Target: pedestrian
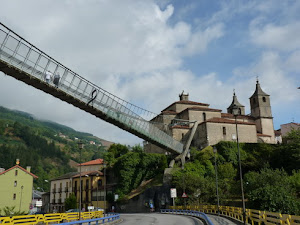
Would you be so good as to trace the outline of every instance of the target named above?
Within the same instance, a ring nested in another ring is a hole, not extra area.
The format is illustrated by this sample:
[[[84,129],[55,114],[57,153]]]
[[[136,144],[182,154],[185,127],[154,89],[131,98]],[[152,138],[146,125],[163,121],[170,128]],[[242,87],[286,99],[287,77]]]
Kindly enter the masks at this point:
[[[152,202],[151,201],[149,205],[150,207],[150,212],[154,212],[154,206]]]
[[[60,77],[60,73],[58,71],[54,76],[54,78],[53,83],[54,83],[57,88],[58,86]]]
[[[47,83],[51,83],[50,82],[52,76],[52,73],[48,70],[45,75],[45,79]]]
[[[115,208],[116,207],[112,206],[112,212],[114,212]]]

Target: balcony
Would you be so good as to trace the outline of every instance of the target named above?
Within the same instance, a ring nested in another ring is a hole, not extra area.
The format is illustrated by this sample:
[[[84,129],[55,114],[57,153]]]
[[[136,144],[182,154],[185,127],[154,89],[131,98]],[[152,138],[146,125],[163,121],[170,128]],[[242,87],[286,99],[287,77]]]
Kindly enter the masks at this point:
[[[68,187],[65,187],[65,192],[68,192]]]
[[[58,199],[58,204],[61,204],[62,203],[62,199]]]
[[[55,204],[56,203],[54,198],[53,200],[52,198],[52,204]]]
[[[58,192],[61,193],[62,192],[62,188],[58,188]]]
[[[53,188],[52,191],[54,193],[56,193],[56,188]]]

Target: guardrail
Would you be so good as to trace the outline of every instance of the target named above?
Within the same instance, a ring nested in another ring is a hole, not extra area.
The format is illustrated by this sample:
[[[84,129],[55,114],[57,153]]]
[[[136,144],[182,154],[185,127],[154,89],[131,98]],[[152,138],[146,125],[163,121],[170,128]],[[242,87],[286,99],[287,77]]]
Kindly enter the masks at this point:
[[[246,223],[252,225],[256,224],[261,225],[261,224],[270,225],[300,225],[300,216],[277,213],[260,210],[250,209],[246,209]],[[220,215],[226,216],[234,219],[239,221],[243,221],[242,208],[229,206],[220,206],[219,211]],[[175,207],[171,206],[170,208],[176,210],[183,210],[200,211],[205,213],[218,214],[218,207],[215,205],[199,205],[195,206],[186,206],[188,207],[180,206]]]
[[[46,214],[28,215],[24,215],[9,217],[0,217],[0,224],[11,225],[15,225],[19,224],[26,225],[34,225],[39,223],[43,223],[48,225],[50,223],[61,223],[65,221],[69,222],[74,221],[79,219],[79,214],[80,213],[77,212],[73,213],[58,213]],[[103,222],[108,217],[103,217],[103,212],[101,211],[95,211],[93,212],[85,212],[81,213],[81,218],[84,220],[89,220],[97,218],[102,220]]]
[[[68,225],[79,224],[88,223],[89,225],[93,222],[94,222],[98,225],[99,222],[101,222],[101,224],[112,222],[120,219],[120,215],[118,214],[109,214],[112,216],[109,216],[101,218],[91,219],[89,220],[75,221],[65,223],[61,223],[58,225]]]
[[[165,213],[181,215],[186,215],[193,216],[203,219],[206,223],[206,225],[214,225],[207,215],[205,213],[197,211],[189,210],[178,210],[174,209],[176,210],[170,209],[161,209],[161,213]]]

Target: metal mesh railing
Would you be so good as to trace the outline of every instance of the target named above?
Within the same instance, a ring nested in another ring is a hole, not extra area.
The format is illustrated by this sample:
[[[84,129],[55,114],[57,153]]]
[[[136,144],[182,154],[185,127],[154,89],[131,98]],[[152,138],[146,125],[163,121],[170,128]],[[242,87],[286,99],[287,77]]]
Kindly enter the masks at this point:
[[[183,144],[174,139],[169,135],[161,130],[149,120],[150,120],[158,115],[134,105],[108,92],[80,76],[57,61],[18,35],[1,23],[0,24],[0,60],[4,61],[8,64],[17,68],[23,72],[37,78],[43,82],[47,82],[51,86],[55,87],[69,94],[78,100],[90,105],[104,113],[107,117],[115,120],[135,131],[146,136],[152,140],[159,143],[167,148],[179,153],[181,153],[183,149]],[[47,78],[45,73],[50,73],[52,76],[50,83]],[[59,74],[59,78],[55,77]]]

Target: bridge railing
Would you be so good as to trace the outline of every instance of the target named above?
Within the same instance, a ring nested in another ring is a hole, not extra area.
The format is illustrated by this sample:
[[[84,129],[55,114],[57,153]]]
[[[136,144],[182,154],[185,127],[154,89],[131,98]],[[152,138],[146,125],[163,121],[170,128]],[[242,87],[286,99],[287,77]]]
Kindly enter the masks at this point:
[[[246,209],[246,223],[252,225],[256,224],[261,225],[261,224],[270,225],[300,225],[300,216],[277,213],[260,210],[250,209]],[[192,205],[187,207],[181,206],[170,206],[170,209],[175,210],[184,210],[199,211],[210,214],[218,214],[218,207],[215,205]],[[239,221],[243,221],[243,213],[242,208],[230,206],[220,206],[219,211],[220,215],[226,216],[235,219]]]
[[[9,225],[18,225],[16,224],[25,225],[34,225],[39,223],[48,224],[70,224],[77,224],[95,222],[99,222],[103,223],[110,222],[115,220],[120,219],[119,214],[109,214],[104,217],[103,216],[103,212],[101,211],[95,211],[93,212],[85,212],[81,213],[81,216],[82,220],[79,220],[79,213],[59,213],[47,214],[41,215],[43,214],[33,215],[24,215],[9,217],[0,217],[0,224]]]
[[[103,112],[106,116],[111,118],[142,134],[176,152],[181,153],[183,149],[183,144],[174,139],[166,133],[159,129],[149,121],[158,115],[128,102],[108,92],[87,80],[63,65],[27,41],[7,27],[4,24],[0,23],[0,59],[22,71],[46,83],[47,82],[46,75],[48,71],[53,75],[61,74],[58,83],[53,79],[47,84],[69,94],[75,98]]]

